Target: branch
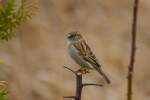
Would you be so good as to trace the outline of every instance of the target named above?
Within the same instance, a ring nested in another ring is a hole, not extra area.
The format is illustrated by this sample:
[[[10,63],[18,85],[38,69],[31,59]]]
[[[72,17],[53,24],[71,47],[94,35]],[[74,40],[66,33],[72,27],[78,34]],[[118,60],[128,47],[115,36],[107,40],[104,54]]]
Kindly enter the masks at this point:
[[[81,85],[83,86],[81,87],[90,86],[96,86],[103,87],[103,85],[99,84],[89,83],[85,83]]]
[[[76,71],[73,70],[65,66],[64,67],[64,68],[70,71],[76,75]]]
[[[132,100],[132,84],[133,78],[134,64],[135,60],[136,46],[136,34],[137,28],[136,30],[137,26],[137,20],[138,10],[138,6],[139,0],[134,0],[133,16],[133,18],[132,31],[131,35],[132,34],[131,50],[130,59],[128,69],[128,74],[127,89],[127,100]]]
[[[76,99],[78,97],[74,96],[65,96],[62,98],[72,98]]]

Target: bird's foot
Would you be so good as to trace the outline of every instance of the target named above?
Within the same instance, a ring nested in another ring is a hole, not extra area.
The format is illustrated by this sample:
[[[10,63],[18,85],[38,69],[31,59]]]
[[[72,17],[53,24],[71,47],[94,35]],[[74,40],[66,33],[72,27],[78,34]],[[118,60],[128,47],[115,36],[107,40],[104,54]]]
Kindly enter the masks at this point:
[[[89,73],[89,69],[84,67],[80,68],[77,72],[77,75],[80,75]]]

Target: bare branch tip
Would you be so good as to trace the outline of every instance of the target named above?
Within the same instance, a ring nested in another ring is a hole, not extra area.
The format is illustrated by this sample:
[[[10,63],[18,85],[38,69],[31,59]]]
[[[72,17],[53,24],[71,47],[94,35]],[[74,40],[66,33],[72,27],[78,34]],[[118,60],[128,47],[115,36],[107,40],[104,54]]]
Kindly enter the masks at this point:
[[[68,67],[64,66],[64,68],[70,71],[76,75],[76,71],[75,71]]]

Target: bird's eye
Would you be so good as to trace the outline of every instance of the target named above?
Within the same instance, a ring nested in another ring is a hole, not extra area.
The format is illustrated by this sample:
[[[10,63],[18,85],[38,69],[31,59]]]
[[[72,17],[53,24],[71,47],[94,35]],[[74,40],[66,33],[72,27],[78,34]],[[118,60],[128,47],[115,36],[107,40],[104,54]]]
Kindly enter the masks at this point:
[[[75,36],[71,35],[67,38],[73,38]]]

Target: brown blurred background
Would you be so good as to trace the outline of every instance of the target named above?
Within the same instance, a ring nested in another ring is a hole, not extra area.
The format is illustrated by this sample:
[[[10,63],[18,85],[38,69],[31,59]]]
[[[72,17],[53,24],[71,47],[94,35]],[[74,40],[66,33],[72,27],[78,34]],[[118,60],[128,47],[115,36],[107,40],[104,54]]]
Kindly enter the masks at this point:
[[[82,34],[97,56],[98,60],[99,59],[104,70],[110,78],[112,82],[112,84],[101,88],[97,87],[88,87],[84,88],[83,93],[83,100],[126,100],[126,85],[127,70],[129,58],[131,37],[130,35],[131,31],[132,17],[132,8],[133,0],[39,0],[38,8],[39,7],[37,14],[32,19],[18,27],[17,32],[16,38],[14,38],[7,43],[0,44],[0,59],[3,63],[0,64],[0,80],[6,80],[9,84],[9,100],[63,100],[62,96],[72,95],[74,94],[75,86],[75,80],[74,76],[63,68],[64,65],[72,67],[74,69],[78,68],[76,64],[71,60],[67,52],[66,40],[65,39],[65,34],[72,31],[78,31]],[[133,96],[134,100],[150,100],[150,69],[149,65],[150,53],[149,54],[150,48],[150,0],[140,0],[138,23],[137,44],[136,60],[134,74],[134,83]],[[89,75],[84,76],[84,81],[86,82],[103,83],[103,81],[96,72],[92,71]]]

